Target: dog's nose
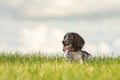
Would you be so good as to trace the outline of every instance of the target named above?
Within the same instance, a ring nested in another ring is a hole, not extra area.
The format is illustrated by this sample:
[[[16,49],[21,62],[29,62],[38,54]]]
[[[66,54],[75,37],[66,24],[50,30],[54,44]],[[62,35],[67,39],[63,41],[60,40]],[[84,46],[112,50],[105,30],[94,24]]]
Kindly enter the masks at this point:
[[[62,41],[63,45],[65,45],[65,41],[64,40]]]

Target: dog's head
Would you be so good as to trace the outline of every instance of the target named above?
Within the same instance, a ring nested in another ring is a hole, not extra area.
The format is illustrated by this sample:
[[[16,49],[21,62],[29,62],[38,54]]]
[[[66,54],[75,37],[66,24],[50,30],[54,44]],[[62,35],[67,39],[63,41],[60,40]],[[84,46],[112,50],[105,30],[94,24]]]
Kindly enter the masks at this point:
[[[75,51],[75,52],[81,50],[83,47],[85,43],[84,39],[78,34],[76,33],[70,32],[66,34],[65,35],[63,41],[62,40],[63,46],[63,51],[68,51],[66,50],[70,51],[71,49]]]

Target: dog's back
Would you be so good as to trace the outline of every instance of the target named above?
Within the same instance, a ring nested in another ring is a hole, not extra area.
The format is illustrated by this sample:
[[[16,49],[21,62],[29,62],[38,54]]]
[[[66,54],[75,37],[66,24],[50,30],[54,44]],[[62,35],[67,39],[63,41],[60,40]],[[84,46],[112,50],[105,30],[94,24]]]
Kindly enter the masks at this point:
[[[82,50],[81,51],[82,55],[82,59],[83,61],[89,59],[93,58],[92,57],[92,55],[86,51]]]

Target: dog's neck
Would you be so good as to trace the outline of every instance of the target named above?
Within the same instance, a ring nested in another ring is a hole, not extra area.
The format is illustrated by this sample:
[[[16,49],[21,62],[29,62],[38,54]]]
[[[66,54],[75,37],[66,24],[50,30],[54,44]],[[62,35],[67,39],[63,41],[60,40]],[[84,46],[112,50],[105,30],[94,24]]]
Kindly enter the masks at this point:
[[[74,53],[75,51],[73,48],[71,50],[70,48],[68,52],[70,53]]]

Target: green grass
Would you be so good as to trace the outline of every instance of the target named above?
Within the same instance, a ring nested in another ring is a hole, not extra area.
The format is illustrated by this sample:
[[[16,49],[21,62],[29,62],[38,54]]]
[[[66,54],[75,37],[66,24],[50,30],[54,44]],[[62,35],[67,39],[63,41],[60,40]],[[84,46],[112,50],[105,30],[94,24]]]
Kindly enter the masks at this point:
[[[101,58],[95,58],[94,60],[88,61],[87,61],[82,64],[75,62],[67,62],[64,58],[60,57],[48,57],[42,56],[38,54],[39,55],[21,55],[23,56],[16,54],[7,54],[1,53],[0,56],[0,80],[120,80],[120,57],[116,58],[105,58],[107,57]]]

